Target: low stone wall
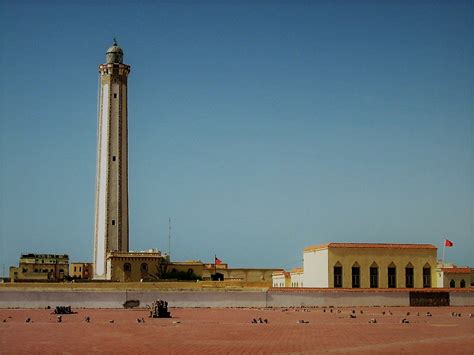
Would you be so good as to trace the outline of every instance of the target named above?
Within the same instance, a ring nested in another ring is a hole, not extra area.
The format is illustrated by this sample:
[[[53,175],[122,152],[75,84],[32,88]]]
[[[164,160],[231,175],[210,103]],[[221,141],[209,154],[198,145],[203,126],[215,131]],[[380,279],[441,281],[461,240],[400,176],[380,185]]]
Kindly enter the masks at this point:
[[[46,290],[28,289],[16,290],[0,289],[0,308],[43,308],[48,306],[53,307],[61,305],[66,305],[76,308],[122,308],[127,301],[139,301],[139,307],[144,308],[155,300],[160,299],[166,300],[170,307],[250,307],[258,308],[269,307],[330,307],[373,306],[410,306],[410,301],[409,291],[402,290],[392,291],[368,291],[360,290],[356,292],[348,290],[337,290],[328,289],[322,290],[288,289],[284,290],[272,289],[265,291],[226,290],[184,291],[120,290],[114,291]],[[474,306],[474,290],[450,291],[450,306]]]
[[[409,306],[409,301],[408,292],[359,292],[326,290],[314,291],[283,291],[269,290],[267,296],[267,302],[268,306],[277,307],[305,306],[312,307],[327,307],[331,306],[338,307],[363,306]]]
[[[453,306],[474,306],[474,292],[450,292],[450,305]]]

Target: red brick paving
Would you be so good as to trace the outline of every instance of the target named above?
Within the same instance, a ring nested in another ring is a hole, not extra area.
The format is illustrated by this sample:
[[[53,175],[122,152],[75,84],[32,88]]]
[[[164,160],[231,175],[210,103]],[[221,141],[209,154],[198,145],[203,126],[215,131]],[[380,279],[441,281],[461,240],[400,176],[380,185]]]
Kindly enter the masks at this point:
[[[0,310],[0,354],[35,353],[49,354],[84,353],[157,354],[212,354],[235,353],[247,354],[262,353],[310,353],[329,352],[352,353],[418,353],[434,354],[439,353],[474,354],[474,318],[469,318],[468,313],[474,313],[474,307],[447,307],[431,308],[421,307],[359,308],[341,308],[339,314],[335,308],[331,314],[328,307],[325,313],[322,308],[294,309],[171,309],[173,319],[149,319],[147,310],[101,310],[79,309],[76,315],[62,315],[63,323],[57,323],[55,315],[51,314],[52,310]],[[251,324],[251,319],[260,317],[268,320],[269,324]],[[356,309],[357,319],[349,318],[352,309]],[[137,318],[145,318],[145,324],[138,324]],[[461,313],[462,317],[452,317],[451,312]],[[409,324],[400,324],[402,318],[409,319]],[[377,324],[367,323],[372,318],[377,318]],[[298,320],[310,321],[306,324],[297,324]],[[394,315],[382,315],[383,311],[389,311]],[[86,315],[92,318],[90,323],[85,322]],[[32,318],[32,323],[24,322],[27,317]],[[425,312],[431,312],[433,316],[428,318]]]

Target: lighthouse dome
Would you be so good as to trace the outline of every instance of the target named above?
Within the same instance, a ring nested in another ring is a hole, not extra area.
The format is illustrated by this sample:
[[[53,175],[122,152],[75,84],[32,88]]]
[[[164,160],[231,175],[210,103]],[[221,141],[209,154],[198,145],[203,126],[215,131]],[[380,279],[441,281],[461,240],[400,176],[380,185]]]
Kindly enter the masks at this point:
[[[113,45],[109,48],[108,49],[106,53],[106,60],[108,64],[117,63],[123,63],[123,50],[118,46],[116,41],[114,39],[114,41]]]

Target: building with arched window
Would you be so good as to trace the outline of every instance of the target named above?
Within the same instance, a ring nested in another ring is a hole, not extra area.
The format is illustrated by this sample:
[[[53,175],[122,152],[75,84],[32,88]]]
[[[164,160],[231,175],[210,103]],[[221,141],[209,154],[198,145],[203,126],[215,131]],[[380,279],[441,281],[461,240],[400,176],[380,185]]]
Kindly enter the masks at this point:
[[[430,244],[399,244],[377,243],[330,243],[322,245],[311,246],[304,249],[303,262],[303,287],[366,288],[419,288],[436,287],[436,280],[435,273],[437,262],[437,248]]]
[[[450,264],[446,265],[440,264],[436,270],[437,286],[447,288],[464,288],[471,287],[471,285],[474,280],[473,276],[474,270],[468,267],[458,267],[454,265]]]
[[[168,256],[161,254],[161,252],[157,250],[149,250],[151,251],[131,252],[109,252],[106,259],[107,263],[107,280],[126,282],[136,282],[142,280],[148,280],[157,278],[156,274],[158,273],[160,265],[169,262]]]

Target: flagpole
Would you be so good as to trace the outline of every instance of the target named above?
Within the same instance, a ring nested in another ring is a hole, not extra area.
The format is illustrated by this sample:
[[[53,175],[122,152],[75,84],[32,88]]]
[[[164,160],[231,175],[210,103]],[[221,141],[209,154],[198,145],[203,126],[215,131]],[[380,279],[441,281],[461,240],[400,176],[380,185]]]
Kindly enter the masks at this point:
[[[217,257],[215,253],[214,266],[214,275],[216,275],[216,261]]]
[[[442,263],[442,267],[444,267],[445,255],[446,243],[446,239],[443,243],[443,254]]]

